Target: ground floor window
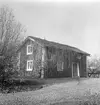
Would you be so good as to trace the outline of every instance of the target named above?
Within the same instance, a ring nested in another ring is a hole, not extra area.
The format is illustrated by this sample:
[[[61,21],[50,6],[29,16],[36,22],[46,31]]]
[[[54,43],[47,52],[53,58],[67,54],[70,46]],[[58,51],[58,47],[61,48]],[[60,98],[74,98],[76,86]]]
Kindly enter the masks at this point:
[[[64,69],[64,62],[60,61],[58,62],[57,63],[57,71],[63,71]]]
[[[27,63],[27,71],[32,71],[33,69],[33,60],[28,60]]]

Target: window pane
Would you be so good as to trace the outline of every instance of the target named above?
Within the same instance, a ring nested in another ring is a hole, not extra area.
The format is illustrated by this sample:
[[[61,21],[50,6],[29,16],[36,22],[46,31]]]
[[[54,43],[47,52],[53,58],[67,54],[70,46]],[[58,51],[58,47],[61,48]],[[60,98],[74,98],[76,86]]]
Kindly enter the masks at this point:
[[[29,45],[28,47],[28,54],[29,52]]]
[[[32,62],[30,62],[30,69],[32,69]]]
[[[28,45],[28,53],[32,53],[32,49],[33,50],[31,45]]]
[[[32,46],[30,46],[30,52],[32,52]]]
[[[33,68],[33,61],[28,61],[27,64],[27,68],[28,70],[32,70]]]
[[[28,54],[30,51],[30,47],[28,45]]]
[[[32,70],[33,68],[33,62],[34,61],[30,60],[28,61],[27,62],[27,70]]]
[[[29,65],[30,67],[30,62],[28,62],[28,69],[30,68]]]

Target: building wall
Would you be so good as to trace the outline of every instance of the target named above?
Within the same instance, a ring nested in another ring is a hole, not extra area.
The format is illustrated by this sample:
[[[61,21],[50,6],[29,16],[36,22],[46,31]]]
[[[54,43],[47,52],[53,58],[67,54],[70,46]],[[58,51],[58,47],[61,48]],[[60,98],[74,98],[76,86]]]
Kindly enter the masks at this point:
[[[39,77],[39,66],[36,65],[41,65],[38,63],[40,63],[39,59],[40,61],[42,57],[42,49],[41,45],[37,43],[30,40],[28,40],[22,47],[20,50],[21,54],[20,52],[20,71],[19,71],[21,76],[31,76],[35,78]],[[33,70],[31,71],[27,71],[27,60],[33,60]],[[33,54],[27,55],[27,45],[28,45],[31,44],[33,45]]]
[[[57,60],[55,62],[56,64],[53,64],[52,62],[52,66],[49,62],[48,67],[48,71],[46,72],[46,76],[50,78],[54,77],[52,78],[61,77],[72,77],[72,69],[71,71],[72,67],[71,69],[72,62],[71,55],[70,51],[66,51],[59,49],[50,48],[51,50],[52,51],[48,50],[47,51],[48,54],[46,55],[50,55],[51,52],[51,58],[54,57],[56,58],[52,60]],[[64,62],[64,67],[63,71],[58,71],[57,69],[57,62]],[[50,59],[49,56],[48,59]]]
[[[82,56],[81,60],[80,61],[80,76],[82,77],[86,77],[87,75],[87,68],[86,59],[87,61],[86,56]]]
[[[74,53],[74,52],[67,50],[63,50],[51,47],[45,47],[38,43],[30,40],[27,40],[27,41],[22,47],[20,50],[21,54],[20,52],[20,68],[19,73],[20,71],[20,76],[30,76],[35,78],[39,78],[40,76],[40,69],[39,67],[41,66],[45,68],[44,71],[43,73],[42,71],[43,78],[50,78],[67,77],[72,77],[72,62],[80,62],[79,63],[80,71],[80,75],[81,77],[85,77],[86,75],[86,56],[83,56],[82,54],[82,58],[78,61],[77,61],[75,56]],[[27,60],[33,60],[33,69],[32,71],[28,71],[26,70],[27,66]],[[27,55],[27,46],[28,44],[32,44],[33,46],[33,54],[29,55]],[[63,71],[58,71],[57,68],[57,62],[64,62],[64,67]],[[52,61],[54,62],[51,62]]]
[[[81,59],[79,60],[75,57],[79,55],[78,54],[74,52],[70,51],[66,50],[68,51],[64,50],[61,50],[62,53],[63,51],[63,54],[60,54],[60,51],[59,49],[54,49],[57,51],[53,52],[52,50],[51,54],[52,52],[51,56],[54,56],[56,53],[57,57],[57,60],[56,58],[57,62],[61,61],[64,62],[64,67],[63,71],[59,71],[57,70],[57,66],[56,64],[55,68],[50,67],[50,63],[48,66],[49,69],[48,70],[46,76],[47,74],[47,77],[51,78],[54,77],[52,78],[59,77],[72,77],[72,63],[75,62],[79,63],[80,77],[86,77],[86,56],[82,55],[81,54]],[[49,49],[47,53],[51,53],[49,51]]]

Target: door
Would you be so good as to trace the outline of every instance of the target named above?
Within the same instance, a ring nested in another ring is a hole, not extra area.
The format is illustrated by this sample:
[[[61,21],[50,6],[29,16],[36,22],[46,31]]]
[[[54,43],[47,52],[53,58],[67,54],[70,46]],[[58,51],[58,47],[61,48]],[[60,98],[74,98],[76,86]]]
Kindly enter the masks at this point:
[[[79,69],[79,63],[75,63],[77,62],[73,63],[72,72],[72,77],[76,77],[80,76]]]

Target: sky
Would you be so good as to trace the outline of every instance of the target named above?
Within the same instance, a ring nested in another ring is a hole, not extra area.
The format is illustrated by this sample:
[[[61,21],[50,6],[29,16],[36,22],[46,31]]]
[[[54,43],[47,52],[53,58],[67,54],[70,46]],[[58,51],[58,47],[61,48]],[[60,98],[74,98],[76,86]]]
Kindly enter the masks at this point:
[[[14,14],[16,18],[27,30],[26,36],[33,36],[41,38],[45,38],[47,40],[58,42],[64,44],[65,44],[76,47],[82,50],[91,54],[92,55],[96,55],[100,56],[100,3],[99,1],[89,0],[82,1],[66,0],[24,0],[2,0],[4,1],[0,1],[0,6],[4,5],[8,5],[9,7],[13,9]]]

